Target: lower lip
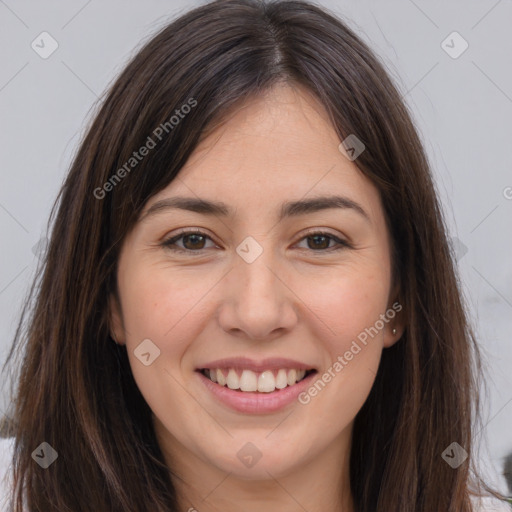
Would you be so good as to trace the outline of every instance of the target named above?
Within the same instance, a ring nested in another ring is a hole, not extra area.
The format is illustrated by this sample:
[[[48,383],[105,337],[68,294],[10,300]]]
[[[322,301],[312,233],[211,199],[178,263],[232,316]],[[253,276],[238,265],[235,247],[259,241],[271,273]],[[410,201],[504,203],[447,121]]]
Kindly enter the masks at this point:
[[[296,400],[299,394],[306,389],[317,372],[313,372],[299,382],[291,386],[268,393],[260,392],[245,392],[237,391],[213,382],[199,371],[197,371],[200,378],[207,388],[222,403],[239,412],[256,414],[271,413],[282,409]]]

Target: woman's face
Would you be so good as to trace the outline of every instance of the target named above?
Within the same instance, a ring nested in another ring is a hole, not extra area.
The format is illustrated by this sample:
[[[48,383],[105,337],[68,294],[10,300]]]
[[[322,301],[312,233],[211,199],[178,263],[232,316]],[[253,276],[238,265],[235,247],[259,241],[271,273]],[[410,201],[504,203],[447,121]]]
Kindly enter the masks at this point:
[[[351,425],[372,387],[383,349],[396,341],[402,334],[391,275],[390,240],[378,191],[339,149],[340,143],[321,105],[305,90],[279,86],[265,97],[249,102],[202,142],[174,181],[147,202],[140,220],[123,243],[118,270],[119,304],[112,299],[113,330],[117,341],[126,345],[133,376],[152,412],[159,442],[174,465],[202,466],[202,470],[228,472],[248,480],[289,474],[308,464],[339,460],[345,456],[350,443]],[[189,197],[189,207],[194,201],[222,202],[227,211],[170,206],[171,199]],[[209,380],[200,369],[221,370],[231,388],[242,386],[246,391],[234,390]],[[326,209],[313,202],[316,198],[343,197]],[[302,382],[288,386],[303,374],[292,370],[313,370]],[[200,235],[179,236],[182,230],[201,231]]]

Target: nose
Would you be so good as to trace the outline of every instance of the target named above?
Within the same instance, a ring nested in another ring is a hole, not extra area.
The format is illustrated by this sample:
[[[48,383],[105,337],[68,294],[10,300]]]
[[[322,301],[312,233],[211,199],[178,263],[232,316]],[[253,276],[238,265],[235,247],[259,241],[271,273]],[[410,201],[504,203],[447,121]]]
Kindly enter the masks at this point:
[[[221,327],[230,334],[253,340],[269,340],[283,336],[286,332],[290,331],[297,322],[298,316],[297,298],[292,291],[291,283],[286,283],[286,273],[271,256],[271,250],[265,250],[255,261],[248,263],[242,259],[234,263],[234,267],[227,275],[223,283],[222,298],[218,319]]]

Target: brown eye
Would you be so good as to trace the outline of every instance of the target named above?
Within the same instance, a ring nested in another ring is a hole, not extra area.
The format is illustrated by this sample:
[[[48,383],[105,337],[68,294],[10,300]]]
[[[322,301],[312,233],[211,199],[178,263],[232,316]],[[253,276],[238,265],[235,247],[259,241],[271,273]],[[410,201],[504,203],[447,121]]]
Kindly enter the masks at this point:
[[[163,246],[173,251],[180,252],[199,252],[207,248],[205,244],[207,240],[212,240],[209,236],[202,232],[198,231],[194,231],[192,232],[183,232],[162,242],[162,246]],[[176,245],[179,240],[182,240],[182,245]]]
[[[350,247],[349,243],[344,241],[333,235],[329,233],[323,232],[316,232],[308,235],[301,240],[307,240],[307,249],[318,252],[330,252],[335,251],[341,249]],[[331,245],[332,241],[336,242]]]
[[[186,249],[191,249],[189,250],[198,249],[202,249],[204,245],[205,239],[206,238],[201,235],[195,234],[187,234],[182,237],[183,239],[183,244]]]
[[[307,237],[308,242],[312,240],[312,246],[308,243],[308,247],[312,249],[325,249],[329,247],[329,245],[331,238],[324,235],[313,235]]]

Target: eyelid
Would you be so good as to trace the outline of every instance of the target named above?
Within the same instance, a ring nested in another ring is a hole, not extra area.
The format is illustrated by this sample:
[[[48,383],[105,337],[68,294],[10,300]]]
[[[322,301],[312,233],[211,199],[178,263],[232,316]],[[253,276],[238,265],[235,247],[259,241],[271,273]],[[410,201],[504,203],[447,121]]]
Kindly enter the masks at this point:
[[[309,251],[313,253],[330,253],[340,249],[353,248],[353,245],[342,236],[339,236],[329,231],[325,228],[316,227],[314,228],[310,228],[305,232],[301,233],[294,245],[313,235],[326,236],[334,240],[337,245],[321,250],[316,250],[310,249]],[[171,247],[178,240],[187,235],[196,234],[205,238],[210,239],[214,244],[218,245],[214,238],[201,228],[183,228],[170,237],[166,237],[161,243],[162,246],[174,252],[191,254],[193,253],[200,254],[207,249],[190,250],[179,247]]]
[[[160,245],[171,250],[175,252],[196,253],[200,253],[207,249],[200,249],[195,251],[191,250],[184,249],[180,247],[171,247],[171,245],[181,238],[187,235],[191,235],[196,234],[204,237],[210,239],[214,244],[218,245],[214,238],[209,234],[202,228],[183,228],[171,236],[167,236],[161,241]]]
[[[328,232],[328,228],[316,227],[314,228],[310,228],[301,234],[299,238],[296,243],[300,242],[304,239],[310,236],[314,235],[327,236],[333,239],[337,244],[337,246],[331,247],[325,250],[317,250],[319,251],[310,250],[310,252],[319,253],[329,253],[339,249],[353,248],[353,244],[348,240],[346,236],[342,235],[335,234],[329,231]]]
[[[315,227],[313,228],[309,228],[304,232],[301,233],[299,240],[307,236],[315,234],[328,235],[345,243],[350,244],[346,236],[329,231],[330,228]]]

